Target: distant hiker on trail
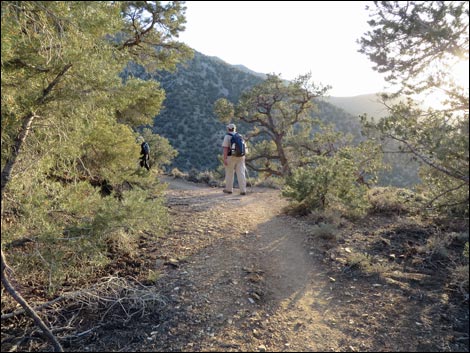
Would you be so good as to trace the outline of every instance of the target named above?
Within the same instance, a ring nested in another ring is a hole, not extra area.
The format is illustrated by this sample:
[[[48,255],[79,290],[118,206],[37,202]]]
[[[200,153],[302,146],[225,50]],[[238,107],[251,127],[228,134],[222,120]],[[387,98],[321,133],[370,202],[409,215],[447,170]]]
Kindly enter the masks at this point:
[[[140,165],[141,167],[145,167],[148,171],[150,169],[149,162],[149,152],[150,152],[148,143],[141,138],[138,140],[142,141],[141,146],[141,152]]]
[[[236,132],[236,126],[232,123],[227,126],[227,133],[224,137],[222,145],[223,149],[223,160],[225,168],[225,188],[222,192],[230,194],[233,192],[234,173],[236,172],[241,195],[246,195],[245,159],[246,146],[242,136]]]

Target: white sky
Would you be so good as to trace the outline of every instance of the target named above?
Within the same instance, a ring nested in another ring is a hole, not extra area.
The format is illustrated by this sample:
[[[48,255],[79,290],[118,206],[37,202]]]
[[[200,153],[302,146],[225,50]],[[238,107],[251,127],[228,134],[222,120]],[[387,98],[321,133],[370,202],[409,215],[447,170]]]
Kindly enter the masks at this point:
[[[370,28],[367,23],[368,13],[365,9],[366,4],[373,2],[357,1],[292,1],[288,2],[274,1],[186,1],[186,30],[180,34],[179,40],[205,55],[218,57],[229,64],[235,65],[240,64],[256,72],[281,74],[282,78],[290,80],[301,74],[311,72],[314,83],[333,86],[328,94],[332,96],[352,96],[373,93],[386,90],[387,85],[382,75],[372,69],[372,64],[365,54],[358,53],[359,45],[355,42]]]

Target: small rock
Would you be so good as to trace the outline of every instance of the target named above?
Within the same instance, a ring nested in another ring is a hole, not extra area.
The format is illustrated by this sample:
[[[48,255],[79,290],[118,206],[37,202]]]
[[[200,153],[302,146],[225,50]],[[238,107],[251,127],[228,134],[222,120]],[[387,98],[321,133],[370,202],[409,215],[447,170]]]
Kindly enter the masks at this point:
[[[178,267],[179,265],[179,261],[176,259],[172,258],[170,259],[164,264],[169,265],[170,265],[174,267]]]
[[[261,345],[258,347],[258,351],[262,352],[266,352],[266,350],[267,350],[265,345]]]

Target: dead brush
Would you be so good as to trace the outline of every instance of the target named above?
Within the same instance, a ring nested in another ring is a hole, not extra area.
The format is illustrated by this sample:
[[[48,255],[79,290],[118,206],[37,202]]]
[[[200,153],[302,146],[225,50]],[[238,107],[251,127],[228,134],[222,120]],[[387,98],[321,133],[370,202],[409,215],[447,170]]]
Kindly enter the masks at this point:
[[[111,276],[104,278],[98,283],[88,288],[81,290],[64,294],[48,302],[35,307],[35,311],[40,311],[42,316],[47,317],[53,330],[59,332],[84,330],[81,332],[71,333],[59,339],[77,339],[103,326],[112,324],[123,325],[134,319],[141,319],[148,315],[160,310],[167,305],[167,299],[157,291],[154,286],[146,286],[140,283],[135,283],[120,277]],[[10,313],[2,315],[2,321],[24,314],[24,310],[20,309]],[[86,317],[87,327],[81,327]]]

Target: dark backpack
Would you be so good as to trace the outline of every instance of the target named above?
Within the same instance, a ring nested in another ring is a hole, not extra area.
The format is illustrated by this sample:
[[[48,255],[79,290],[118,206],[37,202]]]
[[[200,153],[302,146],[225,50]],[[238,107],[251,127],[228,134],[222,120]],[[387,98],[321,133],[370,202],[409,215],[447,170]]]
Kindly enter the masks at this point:
[[[231,148],[229,154],[229,155],[234,156],[240,157],[245,155],[245,142],[242,136],[239,133],[229,134],[231,137]]]
[[[150,154],[149,153],[149,146],[147,142],[143,142],[141,145],[141,154],[146,155]]]

